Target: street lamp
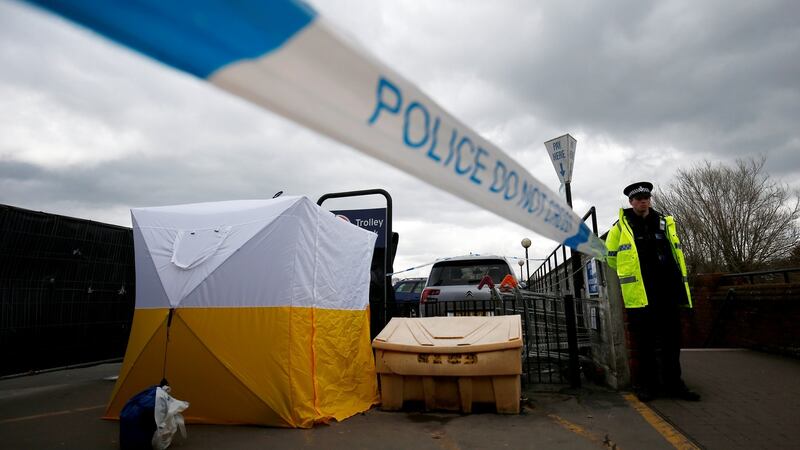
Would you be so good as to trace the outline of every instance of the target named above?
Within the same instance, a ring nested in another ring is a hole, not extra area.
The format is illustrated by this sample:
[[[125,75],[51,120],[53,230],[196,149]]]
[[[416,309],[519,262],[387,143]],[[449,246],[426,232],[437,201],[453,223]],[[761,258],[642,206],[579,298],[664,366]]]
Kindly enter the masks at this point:
[[[520,281],[524,280],[523,279],[523,270],[522,272],[523,265],[526,263],[522,260],[518,260],[518,264],[520,267]]]
[[[531,241],[529,238],[526,238],[522,239],[521,244],[525,249],[525,262],[527,263],[526,267],[527,277],[526,281],[526,285],[530,290],[530,286],[527,286],[530,282],[530,271],[528,253],[528,249],[531,245]]]

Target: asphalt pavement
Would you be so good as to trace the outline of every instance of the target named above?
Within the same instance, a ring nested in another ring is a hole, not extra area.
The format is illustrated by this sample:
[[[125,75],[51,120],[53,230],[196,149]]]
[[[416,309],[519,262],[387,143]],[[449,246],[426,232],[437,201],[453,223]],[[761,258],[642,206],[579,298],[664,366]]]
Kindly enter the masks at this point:
[[[243,426],[187,425],[187,439],[176,438],[171,448],[202,449],[308,448],[343,449],[446,449],[549,448],[582,449],[613,448],[621,449],[718,448],[797,448],[800,433],[800,361],[741,350],[725,351],[682,352],[686,382],[705,397],[698,403],[658,399],[645,406],[629,394],[595,386],[586,386],[577,390],[548,386],[534,386],[524,392],[521,415],[499,415],[487,410],[465,415],[454,413],[414,411],[384,412],[377,407],[343,421],[306,430]],[[0,441],[5,449],[118,449],[119,422],[100,420],[113,386],[120,364],[106,364],[96,366],[0,380]]]
[[[657,399],[649,403],[649,407],[665,418],[678,430],[708,449],[728,450],[765,448],[772,449],[800,449],[800,359],[786,357],[742,349],[698,349],[682,351],[683,377],[688,385],[703,396],[700,402],[687,402],[668,399]]]

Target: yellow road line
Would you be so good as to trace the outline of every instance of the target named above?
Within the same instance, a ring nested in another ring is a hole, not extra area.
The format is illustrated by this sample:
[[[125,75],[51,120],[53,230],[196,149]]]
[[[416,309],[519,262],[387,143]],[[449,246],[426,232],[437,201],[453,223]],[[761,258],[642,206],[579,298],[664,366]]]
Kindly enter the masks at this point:
[[[681,450],[698,450],[700,449],[681,433],[660,417],[651,409],[643,403],[638,400],[634,394],[626,394],[622,397],[657,431],[674,447]]]
[[[79,412],[89,411],[91,410],[105,408],[105,405],[96,405],[94,406],[82,407],[69,410],[65,410],[34,415],[6,419],[0,420],[0,424],[3,424],[36,419],[56,416]]]
[[[588,431],[578,425],[568,421],[557,415],[553,414],[548,414],[548,417],[555,421],[559,425],[568,430],[592,442],[604,447],[620,450],[620,447],[612,442],[607,435],[603,438],[601,438],[595,434]]]

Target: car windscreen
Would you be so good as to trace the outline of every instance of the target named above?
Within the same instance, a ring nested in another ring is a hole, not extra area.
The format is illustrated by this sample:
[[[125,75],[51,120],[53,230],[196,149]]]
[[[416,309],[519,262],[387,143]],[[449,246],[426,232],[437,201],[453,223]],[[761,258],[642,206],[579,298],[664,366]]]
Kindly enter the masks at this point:
[[[402,293],[411,292],[413,287],[415,286],[415,282],[401,282],[394,286],[395,293],[396,292],[400,292]]]
[[[477,285],[485,275],[489,275],[495,284],[499,284],[506,275],[510,274],[508,266],[504,261],[494,260],[470,260],[466,261],[447,261],[438,263],[432,268],[428,284],[430,286]]]

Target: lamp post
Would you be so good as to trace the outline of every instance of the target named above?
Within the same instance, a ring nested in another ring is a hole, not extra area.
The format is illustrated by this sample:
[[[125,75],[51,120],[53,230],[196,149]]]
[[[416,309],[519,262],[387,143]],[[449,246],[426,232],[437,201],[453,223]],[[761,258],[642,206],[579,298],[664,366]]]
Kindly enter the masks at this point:
[[[522,272],[523,265],[526,263],[522,260],[518,260],[518,264],[520,267],[520,281],[524,280],[523,279],[523,270]]]
[[[528,286],[530,282],[530,271],[528,255],[528,249],[531,245],[531,241],[529,238],[525,238],[521,240],[521,245],[524,247],[525,251],[526,273],[527,271],[526,287],[527,285],[529,290],[531,286]]]

